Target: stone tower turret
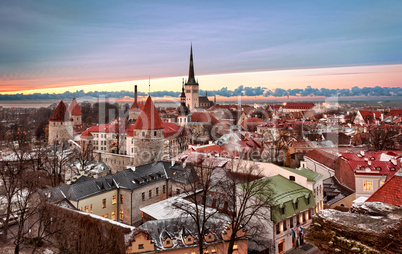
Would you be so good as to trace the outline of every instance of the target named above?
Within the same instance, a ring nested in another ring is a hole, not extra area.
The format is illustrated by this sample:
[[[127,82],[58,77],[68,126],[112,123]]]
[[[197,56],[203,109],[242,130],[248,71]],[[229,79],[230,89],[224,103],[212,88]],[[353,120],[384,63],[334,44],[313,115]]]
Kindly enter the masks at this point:
[[[73,122],[73,126],[82,125],[82,113],[78,104],[75,98],[74,97],[71,103],[68,108],[68,111]]]
[[[49,145],[58,144],[67,141],[73,137],[73,123],[70,117],[66,107],[63,101],[61,101],[51,116],[49,120],[49,134],[48,143]]]
[[[134,162],[135,166],[137,166],[161,160],[163,155],[164,135],[164,125],[150,96],[149,95],[142,110],[137,119],[133,128],[133,139],[135,152],[134,157]]]

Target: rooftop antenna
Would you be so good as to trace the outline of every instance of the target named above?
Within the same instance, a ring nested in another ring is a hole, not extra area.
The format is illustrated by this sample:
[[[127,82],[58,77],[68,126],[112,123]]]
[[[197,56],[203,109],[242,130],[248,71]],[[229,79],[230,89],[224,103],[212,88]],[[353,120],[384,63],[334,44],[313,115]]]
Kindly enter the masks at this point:
[[[149,77],[149,94],[148,94],[150,97],[150,85],[151,87],[150,80],[150,75]]]

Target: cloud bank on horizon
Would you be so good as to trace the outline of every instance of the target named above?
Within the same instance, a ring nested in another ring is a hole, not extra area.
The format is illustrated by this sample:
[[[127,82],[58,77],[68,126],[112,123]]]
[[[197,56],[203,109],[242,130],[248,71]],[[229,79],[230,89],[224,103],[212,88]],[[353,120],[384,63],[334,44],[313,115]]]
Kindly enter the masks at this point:
[[[319,89],[308,86],[306,89],[286,89],[278,88],[271,90],[264,87],[248,87],[240,86],[230,91],[226,86],[218,90],[200,90],[200,95],[217,96],[229,98],[243,96],[251,98],[261,98],[284,97],[291,96],[293,99],[307,97],[342,97],[365,96],[402,96],[402,87],[366,87],[360,88],[356,86],[349,89],[333,89],[323,88]],[[80,100],[91,99],[124,99],[133,98],[133,91],[105,92],[101,92],[97,91],[93,92],[85,92],[81,89],[80,91],[70,92],[66,92],[58,94],[41,93],[29,94],[0,94],[0,101],[5,100],[37,100],[58,99],[62,98],[65,99],[80,98]],[[151,92],[150,95],[157,98],[172,98],[177,100],[181,92],[169,91],[159,91]],[[139,91],[138,96],[146,96],[149,94]]]
[[[176,0],[172,1],[125,1],[113,2],[104,0],[94,1],[56,1],[46,0],[30,1],[26,0],[18,1],[5,0],[0,3],[0,83],[0,91],[17,91],[143,79],[150,76],[154,78],[178,76],[187,73],[190,41],[194,44],[196,74],[200,75],[280,69],[294,69],[318,67],[402,64],[402,37],[400,32],[401,24],[402,2],[397,0],[385,2],[368,0],[322,2],[318,1],[203,1],[192,2]],[[163,90],[162,85],[154,90]],[[213,90],[211,85],[205,89]]]

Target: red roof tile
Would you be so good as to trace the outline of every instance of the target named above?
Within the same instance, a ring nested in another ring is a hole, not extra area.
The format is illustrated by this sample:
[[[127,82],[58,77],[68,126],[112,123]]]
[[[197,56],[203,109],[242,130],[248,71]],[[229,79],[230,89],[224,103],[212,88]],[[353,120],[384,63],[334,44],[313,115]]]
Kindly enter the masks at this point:
[[[352,153],[342,153],[341,156],[346,159],[352,170],[354,170],[356,175],[373,175],[371,174],[380,175],[386,175],[390,177],[396,173],[401,167],[401,160],[399,156],[395,153],[391,151],[382,151],[380,152]]]
[[[306,154],[305,157],[307,157],[329,168],[334,169],[335,169],[335,162],[338,156],[327,152],[323,149],[314,149]]]
[[[359,110],[360,113],[363,118],[367,117],[368,116],[375,116],[375,118],[381,118],[382,113],[378,111],[364,110]]]
[[[57,121],[59,122],[70,121],[70,120],[66,111],[67,111],[67,109],[63,101],[60,101],[59,105],[58,105],[53,113],[50,118],[49,121]]]
[[[90,139],[88,138],[93,138],[93,136],[89,130],[85,130],[81,135],[81,138],[85,138]]]
[[[74,108],[71,113],[72,116],[82,115],[79,105],[77,104]]]
[[[283,106],[287,109],[311,109],[313,108],[315,104],[313,103],[300,103],[292,102],[288,102]]]
[[[144,106],[139,116],[134,125],[134,129],[141,129],[145,130],[156,129],[164,129],[163,123],[157,110],[150,96],[149,96],[146,101]]]
[[[77,104],[78,106],[78,104],[75,98],[73,98],[73,99],[67,110],[68,110],[69,113],[71,114],[71,113],[75,107]]]
[[[398,206],[402,206],[402,192],[400,189],[402,185],[402,173],[399,172],[394,175],[387,181],[368,198],[365,202],[380,202],[384,203]]]
[[[386,117],[392,116],[401,117],[402,117],[402,110],[400,109],[393,109],[389,111],[386,115]]]
[[[251,118],[247,119],[241,123],[242,127],[247,130],[254,131],[255,131],[257,126],[264,124],[264,123],[261,119],[257,118]]]
[[[219,122],[220,121],[209,112],[194,112],[191,117],[191,121],[194,122],[199,122],[208,123],[214,125],[218,124]]]

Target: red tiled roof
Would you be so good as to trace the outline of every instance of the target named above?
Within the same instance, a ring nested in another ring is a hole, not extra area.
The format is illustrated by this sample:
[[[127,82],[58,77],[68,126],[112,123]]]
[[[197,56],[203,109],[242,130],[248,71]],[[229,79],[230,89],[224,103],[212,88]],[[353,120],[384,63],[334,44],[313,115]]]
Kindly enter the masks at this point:
[[[134,125],[134,129],[141,129],[145,130],[156,129],[162,129],[164,128],[163,123],[157,110],[150,96],[149,96],[146,101],[144,106],[139,116]]]
[[[393,116],[402,117],[402,110],[400,109],[393,109],[389,111],[386,115],[386,117]]]
[[[93,136],[89,130],[85,130],[81,135],[81,138],[93,138]]]
[[[138,101],[134,101],[134,102],[129,110],[133,111],[136,110],[140,110],[140,108],[137,102]]]
[[[115,124],[101,124],[97,126],[93,126],[88,129],[89,132],[94,133],[94,132],[99,133],[117,133],[117,125]],[[120,126],[119,124],[120,132],[120,133],[125,132],[125,127],[122,123]]]
[[[191,121],[194,122],[198,122],[209,123],[213,125],[218,124],[219,122],[219,120],[210,113],[208,112],[194,112],[191,117]]]
[[[359,110],[360,113],[363,118],[369,116],[370,116],[370,117],[374,115],[376,119],[377,118],[381,118],[382,113],[378,111],[364,110]]]
[[[258,118],[250,118],[245,120],[241,123],[241,124],[244,129],[249,130],[247,129],[254,130],[255,130],[258,125],[261,125],[265,123],[260,119]]]
[[[164,137],[167,138],[175,135],[176,134],[180,135],[184,135],[188,133],[188,131],[185,127],[175,124],[176,123],[163,122],[164,128]]]
[[[322,164],[327,167],[335,170],[335,162],[337,158],[337,156],[333,154],[325,152],[325,150],[323,149],[314,149],[306,154],[305,157],[307,157],[317,162]]]
[[[60,101],[60,102],[53,113],[49,119],[49,121],[57,121],[59,122],[70,121],[66,114],[67,109],[63,101]]]
[[[314,103],[298,103],[292,102],[288,102],[283,106],[287,109],[312,109],[314,107]]]
[[[75,116],[80,115],[82,115],[79,105],[77,104],[74,108],[71,113],[71,115]]]
[[[67,110],[68,110],[69,113],[71,114],[71,113],[75,107],[77,104],[78,106],[78,104],[75,98],[73,98],[73,99]]]
[[[380,202],[384,203],[398,206],[402,206],[402,192],[400,189],[402,185],[402,175],[399,171],[398,173],[394,175],[387,181],[368,198],[365,202]]]
[[[341,156],[346,159],[352,170],[354,170],[356,175],[387,175],[388,178],[395,174],[401,167],[401,158],[395,153],[391,151],[383,151],[381,152],[357,153],[342,153]]]

